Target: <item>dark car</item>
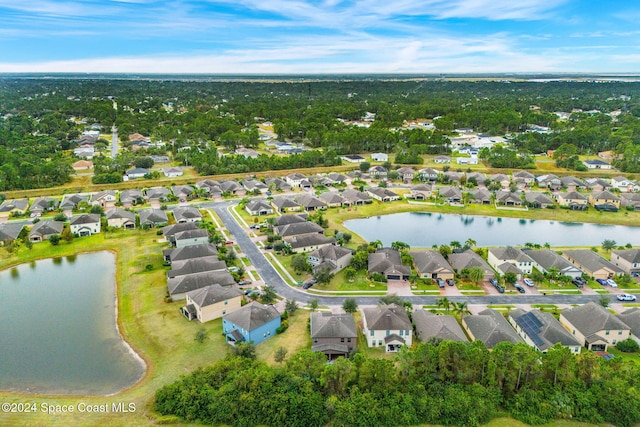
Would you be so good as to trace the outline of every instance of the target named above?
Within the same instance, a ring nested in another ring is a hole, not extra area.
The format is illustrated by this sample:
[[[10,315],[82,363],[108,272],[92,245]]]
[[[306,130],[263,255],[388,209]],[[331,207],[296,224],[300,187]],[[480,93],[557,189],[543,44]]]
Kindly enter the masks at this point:
[[[497,287],[498,285],[498,281],[496,279],[492,278],[488,280],[490,281],[489,282],[492,286]]]
[[[454,286],[454,284],[455,284],[453,279],[446,279],[446,283],[450,286]]]
[[[498,284],[496,287],[496,288],[499,293],[503,293],[505,292],[505,288],[502,286]]]
[[[308,289],[314,285],[315,283],[316,285],[316,281],[315,279],[311,279],[303,283],[303,289]]]
[[[583,288],[584,286],[584,285],[581,280],[577,279],[579,278],[574,278],[572,281],[572,282],[575,286],[579,288]]]
[[[437,278],[436,281],[439,288],[443,288],[445,287],[445,283],[443,279],[439,278]]]
[[[598,279],[595,279],[597,283],[601,284],[603,286],[608,286],[608,284],[606,280],[604,279],[596,278]]]
[[[525,288],[521,285],[519,283],[515,283],[514,286],[516,290],[520,293],[525,293]]]

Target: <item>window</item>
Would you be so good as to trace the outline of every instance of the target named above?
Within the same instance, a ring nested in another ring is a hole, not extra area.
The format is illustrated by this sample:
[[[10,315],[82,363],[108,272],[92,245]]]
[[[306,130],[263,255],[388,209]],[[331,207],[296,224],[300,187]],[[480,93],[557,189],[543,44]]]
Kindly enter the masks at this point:
[[[610,334],[610,332],[608,329],[605,334],[608,335]]]
[[[226,310],[223,310],[222,313],[224,316],[226,314]]]
[[[318,343],[318,339],[316,337],[313,342],[315,343],[313,344],[317,344]]]
[[[227,305],[228,304],[228,300],[225,300],[224,303],[224,305]]]
[[[389,336],[390,334],[390,330],[386,330],[386,336]]]
[[[622,335],[622,330],[619,330],[618,333],[618,335]]]
[[[347,338],[347,342],[350,343],[351,343],[351,338]]]
[[[382,340],[379,340],[378,342],[379,344],[377,345],[382,346],[383,344]]]
[[[399,335],[402,336],[403,336],[404,332],[404,330],[399,330]]]
[[[612,343],[614,346],[616,344],[616,340],[613,340]]]
[[[345,339],[343,338],[341,338],[341,343],[344,343]]]
[[[374,336],[374,332],[372,329],[370,332],[370,336],[374,337],[372,336]]]

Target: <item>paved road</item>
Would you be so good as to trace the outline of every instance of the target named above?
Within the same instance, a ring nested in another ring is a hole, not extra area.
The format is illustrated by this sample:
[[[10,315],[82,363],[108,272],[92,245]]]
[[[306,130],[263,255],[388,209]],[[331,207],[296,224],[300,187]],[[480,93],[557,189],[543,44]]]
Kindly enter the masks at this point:
[[[111,158],[115,159],[117,157],[118,151],[118,132],[117,128],[114,124],[112,127],[112,141]]]
[[[267,284],[273,286],[279,295],[288,299],[294,299],[299,302],[306,303],[315,298],[320,305],[341,305],[346,296],[331,296],[313,295],[292,287],[285,283],[261,251],[249,237],[245,231],[226,208],[238,202],[232,201],[205,203],[202,207],[211,208],[216,212],[227,229],[233,236],[235,241]],[[592,301],[600,301],[601,295],[491,295],[477,296],[447,296],[450,301],[459,302],[466,301],[469,305],[476,304],[582,304]],[[421,305],[435,305],[440,296],[404,296],[404,300],[409,301],[416,306]],[[379,296],[360,296],[355,298],[358,305],[378,305]],[[612,295],[611,302],[615,301]]]

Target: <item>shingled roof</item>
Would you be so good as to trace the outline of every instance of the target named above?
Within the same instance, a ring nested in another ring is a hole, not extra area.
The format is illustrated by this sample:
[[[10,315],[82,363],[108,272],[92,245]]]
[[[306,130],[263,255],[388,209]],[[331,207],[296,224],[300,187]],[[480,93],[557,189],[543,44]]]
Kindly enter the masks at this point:
[[[233,312],[225,315],[223,319],[232,323],[242,329],[248,331],[252,331],[276,318],[280,317],[280,313],[271,305],[264,305],[257,302],[252,302]]]
[[[357,332],[355,322],[353,316],[350,314],[336,314],[325,312],[312,312],[310,318],[311,338],[357,338]]]
[[[534,343],[537,349],[544,352],[555,344],[559,343],[564,346],[581,346],[581,343],[562,326],[558,320],[550,313],[541,311],[537,309],[528,312],[519,308],[510,312],[509,315],[513,320],[522,330]]]
[[[368,330],[412,330],[412,325],[406,312],[403,308],[395,304],[390,304],[372,308],[363,308],[363,313]]]
[[[187,295],[197,306],[202,307],[212,305],[216,303],[234,298],[243,296],[243,292],[236,287],[230,286],[222,286],[218,284],[213,284],[200,289],[198,289],[188,292]]]
[[[415,325],[416,333],[422,342],[426,341],[432,338],[437,338],[443,340],[447,340],[465,342],[469,340],[453,315],[438,315],[422,309],[419,309],[413,312],[413,321]]]
[[[589,303],[562,311],[562,316],[568,321],[587,338],[597,332],[604,330],[629,330],[630,328],[621,320],[602,306],[594,302]]]
[[[463,322],[474,338],[484,342],[487,348],[492,348],[500,342],[507,341],[514,343],[522,342],[522,339],[501,314],[492,309],[487,309],[482,311],[477,315],[471,315],[463,318]]]

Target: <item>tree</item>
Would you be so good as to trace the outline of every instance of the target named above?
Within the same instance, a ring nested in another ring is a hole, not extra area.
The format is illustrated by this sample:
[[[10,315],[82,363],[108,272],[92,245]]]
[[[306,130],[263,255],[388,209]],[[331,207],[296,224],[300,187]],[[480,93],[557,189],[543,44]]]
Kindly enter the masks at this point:
[[[396,250],[399,251],[406,250],[410,249],[410,247],[407,243],[399,241],[395,241],[391,243],[391,248]]]
[[[49,237],[49,239],[50,243],[55,246],[59,245],[61,239],[60,235],[53,235]]]
[[[353,313],[357,311],[358,307],[358,306],[355,299],[353,298],[345,298],[342,307],[346,313]]]
[[[403,306],[404,302],[404,301],[401,297],[394,293],[386,295],[380,297],[379,299],[379,303],[388,305],[389,304],[395,304],[399,306]]]
[[[256,359],[256,350],[255,346],[252,341],[247,342],[238,342],[234,345],[230,347],[234,355],[245,358],[250,359]]]
[[[606,251],[610,251],[614,248],[616,247],[616,240],[606,239],[602,242],[602,248]]]
[[[460,318],[461,318],[466,315],[471,314],[468,308],[468,303],[465,301],[463,301],[458,303],[454,302],[452,303],[453,307],[454,314],[455,314]]]
[[[318,309],[319,304],[317,298],[313,298],[308,304],[311,311],[312,312],[313,312]]]
[[[436,299],[436,305],[439,307],[441,307],[448,313],[451,307],[451,302],[447,297],[443,297],[443,298]]]
[[[207,332],[205,328],[201,328],[196,332],[195,339],[198,343],[203,343],[207,338]]]
[[[631,338],[629,338],[624,340],[617,343],[616,348],[621,351],[623,352],[632,353],[638,352],[640,348],[639,344],[634,340]]]
[[[265,286],[262,291],[262,302],[265,304],[271,304],[275,301],[276,297],[276,293],[274,288],[271,286]]]
[[[354,280],[357,274],[357,271],[352,267],[348,267],[344,269],[344,276],[346,280],[350,281],[350,282]]]
[[[365,161],[366,162],[361,162],[359,165],[359,170],[364,173],[368,172],[371,167],[371,165],[370,163]]]
[[[610,301],[609,297],[605,295],[602,295],[599,300],[599,304],[603,307],[605,308],[609,307]]]
[[[291,266],[298,275],[299,275],[303,272],[309,271],[312,268],[308,262],[307,256],[303,254],[297,254],[293,256],[291,262]]]
[[[468,238],[464,243],[464,247],[466,248],[470,248],[474,247],[477,243],[474,239],[470,238]]]
[[[483,268],[478,266],[477,267],[473,267],[468,270],[468,274],[469,280],[473,281],[474,283],[479,284],[483,281],[485,272]]]
[[[442,245],[439,247],[439,251],[443,257],[447,258],[452,252],[451,247],[446,245]]]
[[[287,299],[285,304],[285,308],[286,312],[290,315],[292,315],[297,311],[298,307],[297,301],[295,299],[291,300]]]
[[[70,229],[70,227],[66,226],[65,226],[62,231],[61,236],[62,240],[63,240],[68,243],[69,243],[74,240],[74,236]]]
[[[512,285],[518,282],[518,277],[516,273],[512,271],[509,271],[504,274],[504,283],[508,285]]]
[[[451,241],[450,243],[450,247],[454,249],[460,249],[461,247],[461,243],[458,241]]]
[[[281,346],[276,351],[274,355],[274,359],[277,363],[281,363],[285,360],[287,353],[288,352],[286,348]]]
[[[331,280],[333,277],[333,275],[328,268],[322,268],[314,273],[313,275],[318,284],[328,284]]]

